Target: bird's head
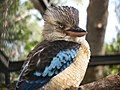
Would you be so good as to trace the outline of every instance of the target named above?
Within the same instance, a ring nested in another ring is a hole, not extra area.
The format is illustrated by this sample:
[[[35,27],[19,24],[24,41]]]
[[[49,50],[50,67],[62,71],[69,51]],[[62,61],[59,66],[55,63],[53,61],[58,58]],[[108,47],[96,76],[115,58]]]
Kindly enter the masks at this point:
[[[78,26],[79,22],[79,14],[78,10],[72,7],[64,6],[60,6],[56,7],[53,7],[48,9],[45,14],[44,17],[45,25],[44,25],[45,27],[43,31],[43,35],[45,39],[50,40],[62,40],[75,41],[76,36],[77,37],[81,37],[85,35],[86,35],[87,32]]]

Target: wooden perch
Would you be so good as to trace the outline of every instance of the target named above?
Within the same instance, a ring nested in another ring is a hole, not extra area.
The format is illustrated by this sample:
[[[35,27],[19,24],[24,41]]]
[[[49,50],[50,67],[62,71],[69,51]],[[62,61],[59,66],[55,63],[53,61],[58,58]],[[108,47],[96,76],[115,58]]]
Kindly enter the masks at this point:
[[[105,78],[98,80],[99,81],[94,81],[94,82],[83,85],[82,84],[79,88],[73,87],[72,87],[68,89],[65,90],[120,90],[120,73],[116,74],[118,75],[110,75]]]

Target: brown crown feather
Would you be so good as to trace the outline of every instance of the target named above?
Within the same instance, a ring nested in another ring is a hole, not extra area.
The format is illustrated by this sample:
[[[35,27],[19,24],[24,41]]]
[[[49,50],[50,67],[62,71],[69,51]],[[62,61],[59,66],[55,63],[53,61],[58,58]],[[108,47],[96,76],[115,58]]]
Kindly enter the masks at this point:
[[[71,26],[75,26],[79,24],[79,11],[73,7],[63,6],[59,6],[55,7],[52,7],[47,10],[46,11],[44,17],[45,22],[49,23],[54,24],[57,22],[64,23]]]

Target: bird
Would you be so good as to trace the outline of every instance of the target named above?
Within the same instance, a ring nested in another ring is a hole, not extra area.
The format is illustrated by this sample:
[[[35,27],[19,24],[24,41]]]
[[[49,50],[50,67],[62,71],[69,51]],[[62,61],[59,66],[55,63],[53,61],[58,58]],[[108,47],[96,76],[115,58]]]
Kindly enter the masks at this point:
[[[86,71],[89,62],[90,56],[90,48],[88,43],[85,39],[85,37],[87,33],[87,31],[79,27],[79,12],[76,8],[69,6],[52,6],[54,7],[49,7],[46,11],[43,17],[44,21],[44,29],[42,33],[44,40],[37,45],[35,47],[32,51],[28,54],[27,59],[23,66],[23,68],[19,76],[19,79],[16,85],[16,90],[63,90],[70,87],[70,86],[77,87],[78,87],[81,82],[82,81]]]

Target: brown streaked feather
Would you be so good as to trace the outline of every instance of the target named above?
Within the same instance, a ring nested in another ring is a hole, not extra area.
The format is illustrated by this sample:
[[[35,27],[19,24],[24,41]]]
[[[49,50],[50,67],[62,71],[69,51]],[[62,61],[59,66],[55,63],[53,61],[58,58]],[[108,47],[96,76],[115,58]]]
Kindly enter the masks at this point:
[[[64,23],[70,26],[71,27],[79,24],[79,14],[78,10],[72,7],[64,6],[60,6],[62,7],[59,6],[57,7],[53,7],[48,9],[45,14],[44,17],[45,22],[46,22],[50,23],[55,24],[56,21],[61,21],[59,22]]]

